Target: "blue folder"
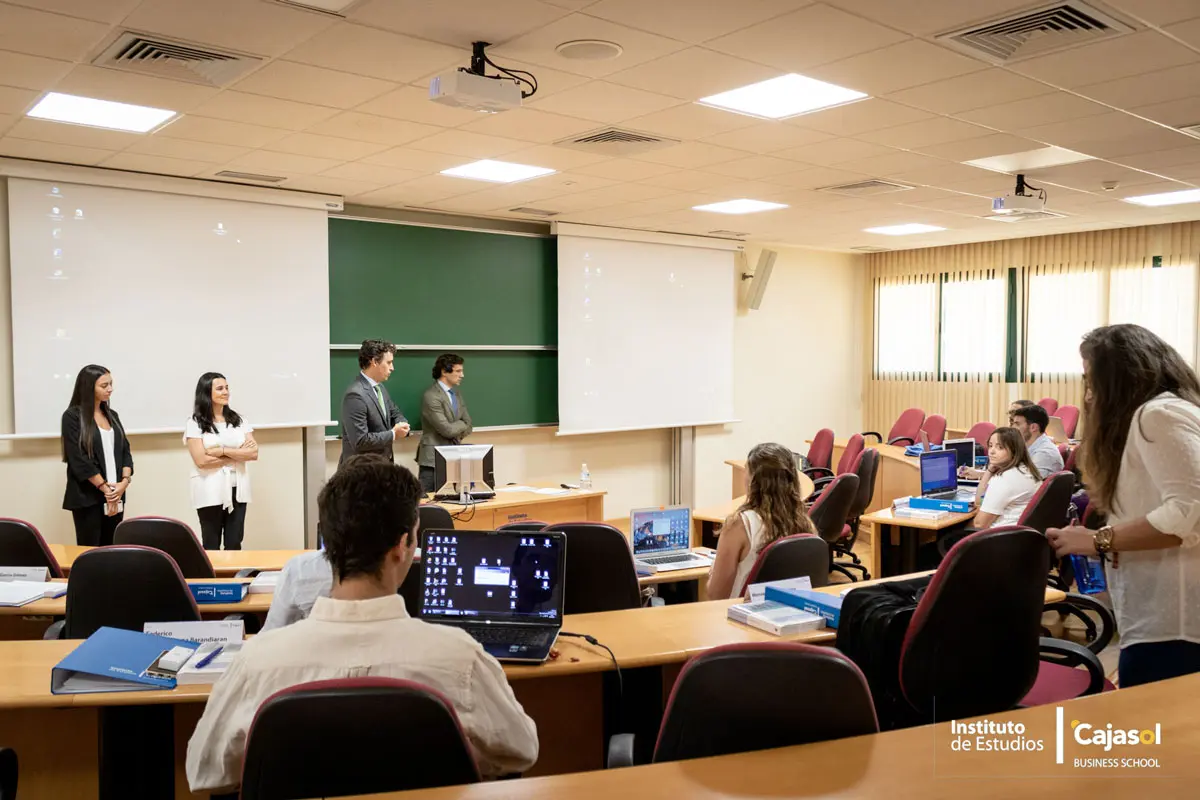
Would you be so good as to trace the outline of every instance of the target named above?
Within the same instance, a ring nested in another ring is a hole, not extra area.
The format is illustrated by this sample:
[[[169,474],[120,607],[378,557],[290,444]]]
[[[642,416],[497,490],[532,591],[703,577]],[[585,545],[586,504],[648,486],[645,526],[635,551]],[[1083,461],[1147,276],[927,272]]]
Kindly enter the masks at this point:
[[[103,626],[85,640],[53,668],[51,675],[51,693],[56,694],[137,691],[176,688],[176,679],[147,675],[147,671],[166,652],[177,646],[196,650],[198,643]]]

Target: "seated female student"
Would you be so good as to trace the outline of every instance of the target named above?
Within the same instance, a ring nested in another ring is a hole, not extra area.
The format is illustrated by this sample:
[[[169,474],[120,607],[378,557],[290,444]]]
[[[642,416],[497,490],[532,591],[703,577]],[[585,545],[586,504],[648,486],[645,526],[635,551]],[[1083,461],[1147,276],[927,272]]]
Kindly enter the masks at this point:
[[[760,551],[776,539],[800,533],[815,533],[815,528],[806,511],[794,454],[781,444],[766,443],[757,445],[750,451],[747,462],[747,483],[745,500],[739,509],[725,521],[720,531],[716,557],[709,576],[708,595],[710,599],[729,598],[741,590]]]
[[[1017,429],[1010,427],[999,427],[990,435],[988,443],[989,464],[985,470],[960,469],[960,476],[980,479],[975,500],[979,509],[972,526],[976,530],[1017,524],[1042,479],[1028,452],[1023,436]]]

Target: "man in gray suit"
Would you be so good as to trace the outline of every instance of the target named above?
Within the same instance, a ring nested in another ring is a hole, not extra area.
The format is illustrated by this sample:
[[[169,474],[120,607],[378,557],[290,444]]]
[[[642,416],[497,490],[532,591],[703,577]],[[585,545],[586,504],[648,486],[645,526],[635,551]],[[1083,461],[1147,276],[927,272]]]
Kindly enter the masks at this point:
[[[465,401],[458,388],[464,377],[463,359],[455,354],[443,354],[437,358],[431,374],[436,382],[423,395],[421,417],[421,438],[418,450],[419,477],[426,494],[435,491],[435,447],[445,445],[457,445],[474,431]]]
[[[352,455],[364,453],[377,453],[384,456],[390,461],[394,461],[393,442],[410,434],[410,425],[383,385],[393,371],[395,346],[389,342],[375,339],[363,341],[358,358],[361,372],[344,393],[341,409],[342,452],[338,466]]]

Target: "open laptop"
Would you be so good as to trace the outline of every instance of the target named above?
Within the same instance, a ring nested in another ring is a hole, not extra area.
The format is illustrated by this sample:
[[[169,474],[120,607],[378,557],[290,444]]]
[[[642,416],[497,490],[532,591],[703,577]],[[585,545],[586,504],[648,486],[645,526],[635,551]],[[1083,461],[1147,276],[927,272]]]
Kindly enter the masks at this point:
[[[532,663],[545,662],[563,624],[566,536],[561,532],[449,530],[422,530],[420,617],[423,621],[459,626],[479,642],[485,650],[500,661]]]
[[[972,488],[959,487],[957,476],[957,453],[953,450],[944,449],[930,453],[923,453],[920,458],[921,497],[944,500],[956,500],[974,503],[976,491]]]
[[[1045,433],[1052,439],[1055,444],[1065,444],[1070,441],[1067,435],[1061,418],[1056,416],[1050,416],[1048,424]]]
[[[630,526],[636,569],[643,574],[711,566],[712,559],[692,552],[690,548],[691,522],[690,511],[685,505],[632,510]]]
[[[972,438],[948,440],[944,443],[944,449],[953,451],[956,455],[957,468],[962,466],[973,467],[975,462],[976,441]],[[958,478],[957,483],[962,486],[976,487],[980,481],[976,479]]]

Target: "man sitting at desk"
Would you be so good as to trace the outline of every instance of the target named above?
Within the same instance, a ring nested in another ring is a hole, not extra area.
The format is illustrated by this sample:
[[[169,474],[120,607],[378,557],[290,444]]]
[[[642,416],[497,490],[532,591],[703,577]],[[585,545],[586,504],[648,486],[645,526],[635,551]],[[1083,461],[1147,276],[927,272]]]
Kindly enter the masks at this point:
[[[1064,461],[1058,446],[1045,431],[1049,424],[1049,415],[1043,407],[1036,405],[1032,405],[1014,410],[1010,415],[1011,425],[1021,433],[1026,443],[1029,454],[1043,479],[1064,469]]]
[[[454,627],[430,624],[410,618],[398,590],[413,561],[418,525],[419,481],[408,471],[373,455],[348,459],[320,492],[319,509],[325,549],[335,577],[330,597],[318,598],[309,618],[248,640],[226,674],[217,682],[188,746],[187,775],[192,791],[229,791],[239,783],[249,729],[260,704],[280,689],[315,680],[372,676],[413,680],[440,692],[452,703],[483,775],[494,775],[524,771],[536,761],[538,749],[537,729],[515,698],[500,664],[466,633]]]

